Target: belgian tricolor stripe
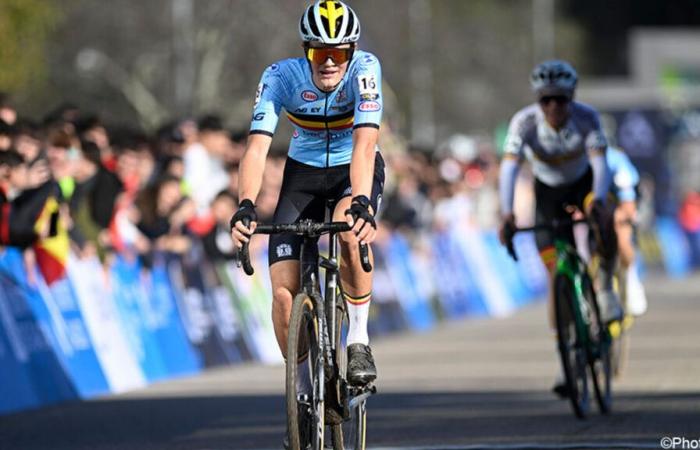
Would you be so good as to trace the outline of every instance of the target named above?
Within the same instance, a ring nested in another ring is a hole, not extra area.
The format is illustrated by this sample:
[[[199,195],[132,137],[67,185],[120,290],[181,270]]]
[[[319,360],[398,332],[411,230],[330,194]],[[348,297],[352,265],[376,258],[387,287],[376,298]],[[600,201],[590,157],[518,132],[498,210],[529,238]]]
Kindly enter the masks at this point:
[[[287,112],[287,116],[292,123],[302,128],[314,131],[325,130],[327,125],[328,129],[333,130],[339,130],[352,128],[354,121],[354,111],[352,110],[346,113],[334,116],[321,116],[297,114],[289,112]]]
[[[353,297],[349,295],[344,293],[345,300],[349,303],[356,306],[360,306],[369,303],[371,300],[371,293],[358,297]]]

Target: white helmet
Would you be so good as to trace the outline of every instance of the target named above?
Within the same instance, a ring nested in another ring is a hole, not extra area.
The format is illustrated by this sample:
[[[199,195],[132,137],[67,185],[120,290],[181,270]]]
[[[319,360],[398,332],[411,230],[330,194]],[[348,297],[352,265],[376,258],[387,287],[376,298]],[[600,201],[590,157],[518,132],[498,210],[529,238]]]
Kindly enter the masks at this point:
[[[360,35],[360,23],[358,18],[354,11],[342,1],[336,0],[319,0],[307,8],[300,21],[299,28],[300,34],[304,42],[318,42],[329,45],[337,45],[358,42]]]
[[[561,60],[549,60],[541,63],[534,68],[530,77],[530,81],[532,89],[538,96],[553,95],[563,95],[572,96],[576,87],[578,78],[575,70],[568,62]]]

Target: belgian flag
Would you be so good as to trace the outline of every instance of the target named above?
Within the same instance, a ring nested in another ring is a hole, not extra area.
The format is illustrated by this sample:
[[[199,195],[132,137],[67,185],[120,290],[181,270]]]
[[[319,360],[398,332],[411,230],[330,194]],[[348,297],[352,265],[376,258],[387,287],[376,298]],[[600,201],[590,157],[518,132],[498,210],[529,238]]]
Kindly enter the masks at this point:
[[[60,215],[60,205],[56,197],[51,196],[47,198],[34,225],[34,229],[37,234],[41,236],[46,234],[46,230],[49,230],[47,237],[41,238],[34,244],[33,248],[36,255],[36,260],[38,268],[48,285],[49,285],[65,277],[66,273],[66,266],[70,250],[70,242],[67,229]]]
[[[38,268],[49,285],[65,276],[70,243],[66,226],[60,216],[60,190],[56,182],[49,182],[39,187],[25,191],[12,201],[8,201],[4,195],[0,195],[2,201],[0,207],[0,245],[6,245],[24,248],[32,247],[35,253]]]

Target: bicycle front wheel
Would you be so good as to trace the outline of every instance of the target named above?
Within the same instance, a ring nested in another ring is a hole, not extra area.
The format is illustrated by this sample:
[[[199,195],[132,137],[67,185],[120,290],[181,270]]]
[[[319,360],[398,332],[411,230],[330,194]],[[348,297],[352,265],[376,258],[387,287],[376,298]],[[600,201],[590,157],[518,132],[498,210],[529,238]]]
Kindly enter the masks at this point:
[[[577,418],[585,418],[589,410],[589,394],[587,374],[587,364],[588,360],[583,341],[579,335],[575,308],[576,302],[576,292],[572,281],[567,275],[557,274],[555,280],[555,308],[558,346],[563,372],[571,405]]]
[[[319,324],[315,313],[313,300],[307,294],[299,293],[293,301],[287,343],[286,386],[287,426],[289,450],[301,450],[310,447],[314,450],[322,450],[324,437],[323,362],[319,342]],[[298,389],[299,385],[308,387],[302,392]]]
[[[348,319],[345,309],[339,305],[336,310],[336,329],[335,338],[336,360],[338,365],[339,379],[334,383],[343,404],[349,405],[349,418],[343,422],[331,426],[333,450],[366,450],[366,400],[352,403],[352,389],[348,389],[345,382],[347,366],[347,359],[346,346],[344,345],[343,330],[347,329]]]
[[[588,361],[597,402],[601,413],[605,414],[610,412],[612,404],[612,394],[611,381],[613,372],[611,358],[611,338],[602,320],[592,281],[587,273],[582,276],[582,287],[588,315],[585,320],[588,326],[589,341],[588,350]]]

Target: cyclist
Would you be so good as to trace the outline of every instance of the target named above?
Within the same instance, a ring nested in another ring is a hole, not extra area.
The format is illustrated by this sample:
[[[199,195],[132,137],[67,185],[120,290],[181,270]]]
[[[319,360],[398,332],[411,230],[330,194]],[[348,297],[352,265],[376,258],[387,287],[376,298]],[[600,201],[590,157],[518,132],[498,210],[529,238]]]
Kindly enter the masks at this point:
[[[513,116],[505,143],[505,154],[500,170],[499,184],[502,217],[501,240],[505,242],[516,221],[513,212],[513,202],[516,177],[522,160],[529,159],[535,177],[536,223],[549,223],[554,219],[562,219],[570,216],[571,212],[565,205],[574,205],[588,214],[597,243],[594,250],[602,257],[597,282],[602,317],[606,321],[622,319],[622,311],[613,287],[613,274],[617,245],[613,227],[611,206],[606,203],[610,182],[609,171],[605,157],[607,143],[599,122],[598,113],[591,107],[573,100],[578,77],[571,64],[560,60],[549,60],[536,66],[530,76],[531,86],[538,101],[522,109]],[[555,258],[552,231],[540,230],[535,235],[541,257],[553,279]],[[549,325],[554,328],[553,309],[553,295],[549,295]],[[566,236],[574,243],[573,230],[569,229]]]
[[[643,315],[647,307],[647,301],[643,286],[639,280],[634,242],[634,232],[633,225],[637,217],[637,188],[640,178],[638,172],[625,152],[615,147],[608,147],[606,155],[607,162],[611,172],[612,180],[611,190],[616,200],[617,206],[615,210],[615,227],[618,240],[618,247],[620,262],[626,273],[626,283],[627,297],[626,312],[635,316]]]
[[[351,384],[363,384],[376,379],[376,368],[369,345],[367,326],[373,274],[362,271],[358,242],[370,244],[376,236],[375,219],[384,185],[384,162],[376,146],[383,106],[380,63],[376,56],[357,49],[361,24],[354,11],[342,1],[320,0],[307,7],[299,23],[305,57],[283,60],[273,64],[265,70],[257,90],[249,139],[239,169],[239,209],[231,219],[232,237],[238,249],[247,241],[257,225],[255,201],[260,191],[266,157],[282,108],[294,128],[284,172],[281,191],[273,219],[274,223],[291,223],[304,219],[324,221],[327,201],[333,204],[332,221],[345,220],[353,227],[352,231],[340,235],[341,277],[345,292],[349,317],[347,378]],[[285,355],[292,300],[299,289],[299,263],[302,238],[294,235],[283,234],[270,236],[268,255],[273,293],[272,318],[279,347]],[[310,392],[310,386],[300,385],[299,392]],[[300,363],[300,370],[307,370],[307,364]],[[244,225],[244,218],[250,221],[249,228]]]

